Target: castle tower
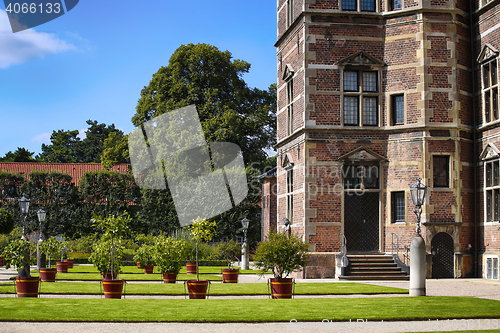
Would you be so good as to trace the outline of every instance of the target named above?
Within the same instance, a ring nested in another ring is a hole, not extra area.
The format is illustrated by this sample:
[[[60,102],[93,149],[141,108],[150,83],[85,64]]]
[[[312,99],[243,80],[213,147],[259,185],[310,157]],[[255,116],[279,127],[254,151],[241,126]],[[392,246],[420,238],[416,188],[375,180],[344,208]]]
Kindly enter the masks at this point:
[[[426,242],[428,257],[428,277],[459,277],[472,275],[474,259],[467,246],[474,243],[474,135],[471,37],[469,2],[462,0],[278,0],[277,62],[278,102],[277,229],[282,230],[284,217],[291,221],[292,230],[310,244],[313,255],[310,263],[301,274],[306,277],[328,277],[335,274],[335,254],[340,252],[341,241],[345,235],[348,252],[388,253],[397,242],[409,246],[416,227],[416,218],[409,188],[419,178],[429,187],[422,215],[422,234]],[[498,119],[498,110],[491,110],[490,121]],[[489,189],[493,198],[497,190],[492,184]],[[497,48],[485,53],[498,55]],[[489,145],[488,151],[499,152]],[[499,104],[492,96],[489,102]],[[488,88],[492,95],[499,91]]]

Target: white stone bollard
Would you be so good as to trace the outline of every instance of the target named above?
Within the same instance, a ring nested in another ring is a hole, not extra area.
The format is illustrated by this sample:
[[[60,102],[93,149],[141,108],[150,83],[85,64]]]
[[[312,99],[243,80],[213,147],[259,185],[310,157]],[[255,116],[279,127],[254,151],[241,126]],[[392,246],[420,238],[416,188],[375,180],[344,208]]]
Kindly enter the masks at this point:
[[[426,296],[426,257],[425,242],[421,236],[422,235],[416,235],[413,239],[411,244],[410,251],[410,281],[409,296]]]

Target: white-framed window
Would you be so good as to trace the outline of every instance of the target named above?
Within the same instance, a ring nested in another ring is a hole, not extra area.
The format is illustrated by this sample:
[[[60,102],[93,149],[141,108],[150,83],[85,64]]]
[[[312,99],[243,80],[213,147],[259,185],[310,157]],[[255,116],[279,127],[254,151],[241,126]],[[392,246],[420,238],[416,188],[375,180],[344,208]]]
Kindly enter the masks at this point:
[[[402,5],[403,1],[401,0],[389,0],[389,4],[390,10],[393,10],[402,9]]]
[[[287,134],[289,135],[293,133],[294,128],[294,111],[293,107],[294,93],[294,86],[293,77],[290,77],[287,81],[286,85],[287,99]]]
[[[481,67],[482,87],[482,98],[483,102],[484,118],[484,123],[492,122],[500,119],[499,115],[498,86],[498,74],[497,57],[483,63]]]
[[[486,260],[486,264],[485,271],[487,280],[488,279],[493,279],[498,280],[499,278],[499,262],[498,257],[487,257]]]
[[[380,96],[379,81],[379,71],[375,70],[366,71],[362,70],[347,69],[343,71],[343,124],[346,126],[379,126],[379,100]]]
[[[377,5],[377,0],[342,0],[342,10],[353,11],[376,11]]]
[[[406,217],[406,206],[405,191],[395,191],[391,193],[392,223],[403,222],[405,221]]]
[[[487,222],[499,221],[500,216],[499,212],[500,208],[500,182],[499,180],[500,176],[499,169],[500,165],[498,159],[491,161],[484,161],[485,188],[484,192],[485,208],[485,217]]]
[[[287,206],[286,217],[289,219],[290,223],[293,223],[293,207],[294,199],[293,201],[294,182],[293,167],[291,167],[286,169],[286,194]]]
[[[391,102],[390,106],[391,110],[391,123],[393,126],[400,125],[404,125],[405,121],[405,103],[404,94],[396,94],[391,96]]]
[[[287,23],[287,27],[289,27],[293,22],[294,17],[293,16],[293,0],[287,0],[286,7]]]

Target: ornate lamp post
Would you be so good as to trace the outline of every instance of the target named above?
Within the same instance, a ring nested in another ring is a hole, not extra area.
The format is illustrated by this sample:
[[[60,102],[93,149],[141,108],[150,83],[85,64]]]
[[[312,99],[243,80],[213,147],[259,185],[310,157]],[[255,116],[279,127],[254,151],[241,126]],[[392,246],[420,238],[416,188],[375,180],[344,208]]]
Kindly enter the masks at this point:
[[[244,241],[242,245],[242,268],[240,269],[249,269],[248,264],[249,259],[248,252],[247,237],[247,233],[250,221],[246,218],[245,218],[241,221],[244,234]]]
[[[23,224],[22,239],[26,239],[25,234],[25,224],[27,215],[29,211],[30,200],[23,195],[24,196],[20,199],[18,199],[19,205],[20,205],[21,215],[23,219]]]
[[[424,205],[425,196],[426,194],[427,186],[421,183],[421,178],[418,178],[417,183],[411,186],[410,187],[411,194],[413,202],[416,207],[413,210],[417,217],[417,225],[416,232],[419,236],[421,234],[421,230],[420,226],[422,209],[422,205]]]
[[[410,187],[413,202],[415,206],[414,211],[417,217],[417,221],[416,234],[412,241],[410,248],[410,285],[409,292],[410,296],[426,296],[426,255],[425,242],[421,235],[420,220],[421,219],[422,207],[425,198],[427,186],[421,183],[421,179],[419,177],[416,183]]]
[[[39,250],[41,243],[42,245],[43,239],[42,241],[43,224],[45,221],[46,216],[46,212],[42,209],[39,209],[37,213],[39,221],[39,238],[37,244],[37,271],[39,272],[42,265],[41,266],[40,248]]]

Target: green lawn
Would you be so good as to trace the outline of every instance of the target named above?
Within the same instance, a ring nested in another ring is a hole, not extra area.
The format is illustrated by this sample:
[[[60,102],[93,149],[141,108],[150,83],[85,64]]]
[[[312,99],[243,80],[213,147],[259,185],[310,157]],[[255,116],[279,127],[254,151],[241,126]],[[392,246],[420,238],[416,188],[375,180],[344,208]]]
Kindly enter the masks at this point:
[[[299,295],[324,295],[347,294],[407,294],[409,290],[403,289],[386,287],[373,285],[352,283],[300,283],[295,285],[295,293]],[[41,294],[93,294],[97,295],[102,293],[100,283],[70,282],[59,282],[51,283],[47,282],[41,284],[40,291]],[[212,283],[210,286],[210,295],[269,295],[267,283],[242,283],[232,284]],[[170,284],[160,283],[127,283],[125,289],[126,294],[147,295],[183,295],[185,292],[183,283]],[[14,293],[14,283],[2,283],[0,286],[0,293]]]
[[[156,322],[277,322],[281,321],[288,322],[292,319],[299,321],[321,321],[325,319],[337,321],[346,321],[350,319],[387,320],[419,320],[457,318],[487,318],[500,317],[500,302],[492,300],[460,297],[392,297],[388,298],[359,298],[271,300],[267,299],[209,299],[205,300],[173,299],[166,300],[156,299],[75,299],[30,298],[0,298],[0,320],[9,321],[112,321],[121,322],[133,321]]]
[[[199,266],[199,274],[221,274],[222,269],[226,269],[228,266]],[[97,269],[92,266],[74,265],[74,268],[68,269],[68,273],[98,273]],[[135,266],[121,266],[122,273],[127,274],[144,274],[144,269],[139,269]],[[257,270],[240,270],[240,274],[257,274],[260,272]],[[184,267],[180,270],[180,274],[186,274],[186,268]],[[154,273],[161,273],[159,269],[156,266],[154,269]],[[239,269],[239,266],[234,268]]]
[[[84,281],[98,281],[102,280],[102,274],[95,272],[97,273],[56,273],[56,280]],[[130,281],[163,281],[162,274],[157,273],[151,274],[146,274],[124,273],[120,273],[118,278]],[[223,281],[221,276],[205,274],[199,274],[200,279],[207,279],[213,281]],[[177,280],[185,280],[196,279],[196,274],[180,274],[177,276]],[[37,277],[40,275],[37,273],[31,273],[31,276]]]

